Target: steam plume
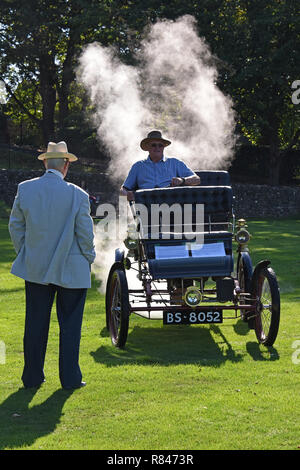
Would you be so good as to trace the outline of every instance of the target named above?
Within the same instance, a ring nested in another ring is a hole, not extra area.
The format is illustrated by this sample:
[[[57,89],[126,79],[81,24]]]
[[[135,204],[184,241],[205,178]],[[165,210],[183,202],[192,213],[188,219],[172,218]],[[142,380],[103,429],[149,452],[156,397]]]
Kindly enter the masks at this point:
[[[123,182],[133,162],[148,156],[139,147],[140,140],[151,130],[160,129],[164,136],[173,142],[166,150],[166,155],[183,159],[193,170],[208,169],[227,169],[233,156],[234,132],[235,122],[231,99],[223,94],[216,85],[217,71],[212,55],[206,42],[197,35],[195,18],[186,15],[175,21],[159,21],[151,27],[137,55],[138,66],[134,67],[123,64],[118,58],[114,49],[101,46],[97,43],[90,44],[83,52],[79,61],[78,78],[84,85],[95,108],[94,118],[99,138],[106,146],[111,158],[110,169],[111,177]]]
[[[226,169],[232,158],[232,149],[234,142],[234,115],[230,98],[225,96],[216,86],[217,72],[212,55],[205,41],[199,37],[196,31],[194,17],[184,16],[175,21],[159,21],[153,25],[141,46],[138,56],[139,67],[125,65],[119,60],[113,48],[104,47],[97,43],[90,44],[80,57],[79,78],[86,88],[95,107],[94,121],[97,127],[99,139],[106,145],[111,157],[111,174],[118,178],[125,178],[131,165],[146,154],[139,149],[139,142],[152,129],[160,129],[173,143],[167,150],[170,155],[183,159],[195,169]]]

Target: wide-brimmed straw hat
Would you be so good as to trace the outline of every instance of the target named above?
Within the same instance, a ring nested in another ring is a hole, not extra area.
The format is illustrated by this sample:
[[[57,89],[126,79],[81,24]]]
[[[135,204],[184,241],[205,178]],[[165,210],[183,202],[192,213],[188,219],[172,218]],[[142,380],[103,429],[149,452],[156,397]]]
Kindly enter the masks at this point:
[[[148,149],[148,144],[152,142],[153,141],[160,141],[164,146],[165,147],[171,144],[171,141],[170,141],[166,139],[162,138],[162,135],[160,131],[151,131],[147,136],[147,138],[143,139],[140,144],[141,149],[147,151]]]
[[[71,163],[79,159],[74,155],[68,152],[67,146],[65,142],[63,141],[62,141],[58,143],[49,142],[48,144],[47,151],[44,153],[39,155],[38,158],[40,160],[55,158],[65,158],[69,160]]]

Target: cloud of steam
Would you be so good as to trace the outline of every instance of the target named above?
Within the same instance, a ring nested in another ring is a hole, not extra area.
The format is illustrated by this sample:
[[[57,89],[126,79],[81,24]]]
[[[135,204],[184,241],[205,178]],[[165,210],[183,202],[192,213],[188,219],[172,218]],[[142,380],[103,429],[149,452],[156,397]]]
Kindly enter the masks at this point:
[[[90,44],[81,55],[78,73],[79,80],[83,83],[95,108],[94,120],[97,127],[99,139],[106,145],[111,157],[111,174],[117,178],[125,179],[131,165],[139,159],[147,156],[139,147],[140,140],[151,130],[158,129],[173,143],[166,151],[166,155],[180,157],[195,170],[202,169],[226,169],[231,161],[235,122],[231,99],[225,96],[216,86],[217,72],[213,58],[207,45],[197,34],[194,17],[184,16],[175,21],[159,21],[151,27],[137,55],[139,65],[135,67],[122,64],[113,48],[104,47],[97,43]]]
[[[95,234],[95,245],[96,257],[92,267],[93,272],[97,279],[101,281],[101,284],[99,289],[101,293],[105,293],[106,289],[106,283],[109,272],[110,269],[115,260],[115,249],[122,249],[122,243],[125,239],[127,235],[128,222],[133,222],[133,219],[129,210],[126,198],[120,196],[119,201],[119,207],[115,208],[113,204],[106,203],[101,206],[102,215],[107,212],[107,216],[96,225],[94,230]],[[127,273],[127,280],[130,287],[137,286],[138,282],[136,275],[138,273],[134,270],[129,270]],[[119,213],[119,218],[117,215],[117,209]]]
[[[153,26],[148,38],[143,41],[141,54],[144,66],[142,70],[146,85],[145,91],[147,110],[151,113],[158,128],[165,127],[168,138],[174,143],[169,148],[172,155],[181,158],[195,170],[206,169],[226,169],[232,157],[232,152],[235,121],[231,100],[222,93],[216,86],[217,72],[213,58],[206,43],[199,37],[195,28],[195,20],[190,16],[185,16],[174,22],[159,22]]]
[[[99,138],[105,145],[111,158],[109,171],[112,177],[121,182],[125,179],[132,164],[147,156],[139,147],[140,141],[153,129],[161,130],[164,136],[173,142],[165,151],[166,156],[176,157],[185,161],[193,170],[210,169],[227,169],[233,155],[235,118],[230,98],[225,96],[216,85],[217,72],[212,55],[205,41],[198,36],[194,17],[184,16],[175,21],[159,21],[151,27],[138,52],[136,67],[125,65],[120,61],[115,50],[96,43],[88,45],[79,59],[78,78],[84,85],[95,108],[94,118]]]
[[[80,58],[79,77],[89,93],[91,101],[95,108],[94,118],[99,138],[105,145],[111,157],[111,174],[117,177],[125,177],[128,171],[129,165],[135,161],[139,139],[142,135],[141,125],[145,118],[146,112],[141,99],[138,87],[138,70],[122,64],[116,56],[116,52],[111,48],[106,48],[97,43],[93,43],[88,46]]]

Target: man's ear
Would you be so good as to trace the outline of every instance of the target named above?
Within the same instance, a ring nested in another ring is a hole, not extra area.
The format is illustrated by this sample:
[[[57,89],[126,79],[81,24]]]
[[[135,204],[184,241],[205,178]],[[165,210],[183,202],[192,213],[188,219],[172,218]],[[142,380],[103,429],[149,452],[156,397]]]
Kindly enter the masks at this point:
[[[63,169],[63,173],[64,177],[65,177],[67,173],[69,168],[70,162],[68,159],[67,161],[65,161]]]

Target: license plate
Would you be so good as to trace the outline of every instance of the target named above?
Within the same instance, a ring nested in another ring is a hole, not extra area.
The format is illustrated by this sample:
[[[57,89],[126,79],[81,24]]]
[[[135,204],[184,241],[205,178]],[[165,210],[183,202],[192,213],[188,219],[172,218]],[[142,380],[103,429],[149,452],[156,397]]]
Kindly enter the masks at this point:
[[[163,312],[163,323],[168,325],[173,324],[198,324],[223,323],[223,313],[221,309],[218,310],[212,310],[186,311],[169,311]]]

